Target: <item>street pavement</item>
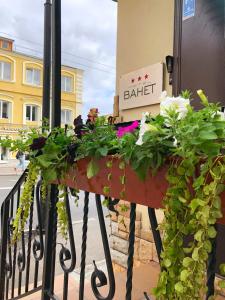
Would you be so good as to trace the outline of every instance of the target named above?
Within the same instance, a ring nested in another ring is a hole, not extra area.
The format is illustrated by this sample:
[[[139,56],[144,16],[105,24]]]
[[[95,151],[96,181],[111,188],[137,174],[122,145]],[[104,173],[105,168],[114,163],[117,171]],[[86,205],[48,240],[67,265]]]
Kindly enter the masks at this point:
[[[95,198],[93,194],[90,195],[89,208],[88,233],[87,240],[87,258],[86,262],[90,267],[92,269],[93,260],[95,260],[98,264],[105,265],[104,259],[105,259],[99,224],[95,202]],[[70,198],[70,204],[72,220],[75,241],[77,260],[75,273],[77,273],[80,265],[81,250],[82,240],[83,210],[83,206],[84,192],[80,192],[80,198],[78,202],[78,208],[76,205],[74,199]],[[9,174],[11,171],[6,175],[0,175],[0,207],[4,200],[12,188],[18,180],[19,176],[12,172],[10,176]],[[59,264],[59,252],[61,248],[60,242],[61,243],[69,247],[69,243],[64,241],[59,232],[57,238],[56,270],[56,274],[58,275],[62,273],[62,270]],[[105,219],[108,233],[110,232],[110,221],[107,216]],[[36,209],[34,210],[34,223],[33,227],[34,229],[37,223]],[[31,274],[33,273],[34,269],[34,260],[31,264]],[[108,212],[105,208],[103,210],[106,217],[108,214]],[[39,280],[41,280],[41,271],[39,276]],[[32,282],[33,275],[31,275],[31,282]],[[43,265],[41,263],[40,271]]]

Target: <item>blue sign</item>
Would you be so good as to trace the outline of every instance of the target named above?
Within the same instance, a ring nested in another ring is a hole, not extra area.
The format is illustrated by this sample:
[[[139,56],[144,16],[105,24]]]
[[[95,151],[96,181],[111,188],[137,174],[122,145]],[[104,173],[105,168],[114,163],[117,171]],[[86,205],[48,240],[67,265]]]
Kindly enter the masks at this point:
[[[196,0],[183,0],[183,20],[185,20],[194,16],[195,16],[196,4]]]

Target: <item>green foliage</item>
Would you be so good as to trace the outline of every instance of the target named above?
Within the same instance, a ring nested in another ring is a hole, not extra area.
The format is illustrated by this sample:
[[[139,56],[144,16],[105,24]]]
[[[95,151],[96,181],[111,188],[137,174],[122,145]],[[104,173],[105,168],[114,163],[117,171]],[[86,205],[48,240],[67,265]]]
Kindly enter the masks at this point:
[[[225,159],[224,155],[225,145],[225,123],[218,112],[221,108],[216,104],[210,104],[202,90],[198,91],[203,107],[198,111],[194,111],[190,105],[182,118],[177,110],[168,108],[166,116],[146,117],[146,129],[143,134],[142,143],[136,144],[141,132],[137,129],[118,138],[114,127],[106,124],[105,117],[98,118],[93,128],[87,127],[83,129],[81,141],[72,135],[66,134],[64,129],[54,129],[49,136],[44,146],[38,150],[30,150],[33,139],[44,135],[40,129],[21,133],[20,139],[14,141],[9,139],[0,139],[0,144],[14,151],[21,150],[30,154],[30,163],[27,178],[14,223],[14,241],[19,237],[26,223],[33,197],[33,189],[37,178],[41,173],[44,183],[42,189],[42,198],[46,198],[48,184],[55,181],[64,179],[73,161],[69,160],[68,146],[74,143],[78,144],[75,161],[89,156],[90,162],[87,169],[87,177],[91,178],[97,174],[99,170],[98,159],[111,155],[106,164],[107,172],[107,183],[102,192],[106,197],[104,203],[108,206],[110,194],[112,190],[113,162],[115,156],[121,160],[119,164],[120,175],[117,179],[121,185],[120,198],[126,200],[126,164],[129,164],[138,175],[140,179],[144,181],[150,170],[154,175],[159,168],[166,163],[169,167],[167,178],[169,185],[164,201],[164,220],[159,228],[164,232],[163,245],[163,251],[161,255],[161,271],[157,286],[154,290],[155,295],[158,300],[197,300],[201,299],[206,290],[205,282],[206,266],[209,254],[212,250],[212,241],[216,236],[215,225],[218,219],[222,217],[220,195],[225,189]],[[67,216],[65,202],[67,191],[64,186],[61,186],[57,207],[60,229],[63,236],[67,238]],[[191,97],[190,91],[184,91],[181,96],[187,99]],[[221,273],[225,273],[224,263],[221,267]],[[127,207],[121,205],[121,211],[126,211]],[[225,284],[222,280],[219,288],[224,288]],[[192,238],[188,243],[187,237]]]
[[[169,170],[167,178],[169,183],[169,188],[164,203],[164,207],[165,218],[161,228],[164,232],[162,260],[161,264],[162,270],[155,293],[157,299],[164,300],[177,299],[181,300],[196,299],[202,299],[202,295],[205,291],[205,285],[206,265],[208,256],[212,249],[211,240],[216,237],[216,231],[214,226],[218,218],[222,217],[220,195],[224,189],[225,175],[225,161],[222,155],[224,147],[225,129],[225,122],[217,116],[218,106],[210,103],[203,99],[206,106],[201,110],[196,112],[190,109],[185,119],[179,120],[173,119],[174,133],[178,146],[173,154],[183,159],[177,159],[173,161]],[[187,246],[184,242],[188,236],[194,237]],[[221,287],[225,284],[221,282]]]

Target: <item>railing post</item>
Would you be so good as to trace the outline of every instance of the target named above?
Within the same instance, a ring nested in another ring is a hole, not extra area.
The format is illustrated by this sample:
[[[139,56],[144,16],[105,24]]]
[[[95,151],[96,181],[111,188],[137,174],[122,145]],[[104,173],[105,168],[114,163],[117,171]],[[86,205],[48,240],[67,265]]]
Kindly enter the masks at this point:
[[[57,185],[52,184],[50,192],[50,198],[48,210],[48,214],[46,228],[45,251],[44,261],[43,278],[42,296],[42,300],[50,300],[54,293],[55,260],[56,243],[57,233],[57,210],[56,206],[58,199],[58,190]],[[60,127],[61,123],[61,0],[53,0],[52,3],[52,115],[51,124],[52,128]]]
[[[1,221],[2,219],[1,228],[1,244],[0,263],[0,299],[4,299],[5,288],[5,284],[6,264],[6,258],[8,242],[8,228],[9,208],[9,201],[5,201],[1,210]]]
[[[48,202],[48,213],[46,225],[46,232],[45,247],[44,258],[43,277],[42,296],[41,300],[50,300],[54,292],[54,287],[55,265],[55,256],[56,246],[57,224],[57,211],[56,206],[58,199],[58,190],[56,185],[51,185],[50,196],[50,198]]]

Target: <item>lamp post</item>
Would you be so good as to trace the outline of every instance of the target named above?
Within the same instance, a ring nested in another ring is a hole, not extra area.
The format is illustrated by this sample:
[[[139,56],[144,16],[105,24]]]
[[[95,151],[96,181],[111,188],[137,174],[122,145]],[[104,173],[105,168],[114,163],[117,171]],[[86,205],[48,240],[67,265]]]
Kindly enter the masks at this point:
[[[42,125],[46,125],[45,121],[46,119],[49,123],[50,115],[50,99],[51,81],[50,83],[51,77],[51,5],[51,0],[46,0],[44,12],[44,49],[43,70],[43,85],[42,116]]]
[[[42,293],[42,300],[49,300],[53,298],[54,292],[55,259],[56,251],[57,222],[57,211],[56,206],[58,198],[58,189],[56,184],[52,184],[50,189],[47,214],[46,225],[45,249],[44,258],[43,276]],[[60,127],[61,123],[61,0],[53,0],[52,3],[52,100],[51,123],[51,128]]]

